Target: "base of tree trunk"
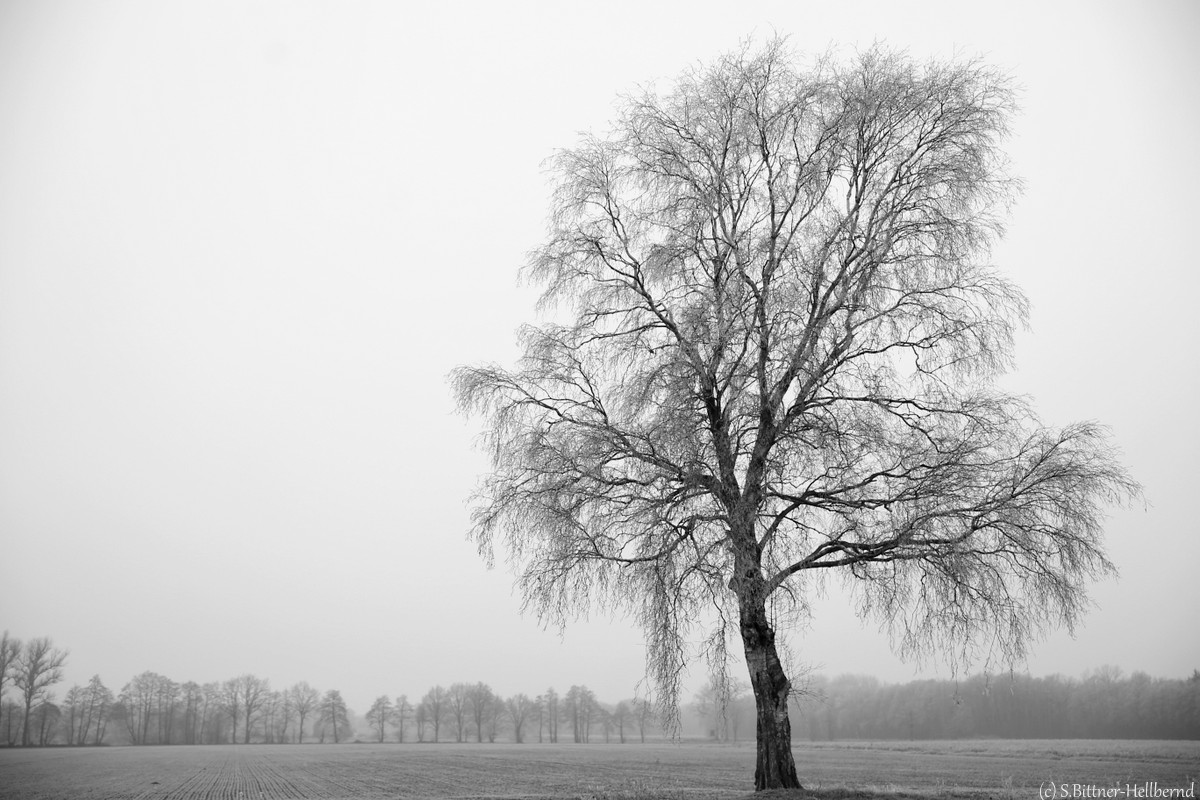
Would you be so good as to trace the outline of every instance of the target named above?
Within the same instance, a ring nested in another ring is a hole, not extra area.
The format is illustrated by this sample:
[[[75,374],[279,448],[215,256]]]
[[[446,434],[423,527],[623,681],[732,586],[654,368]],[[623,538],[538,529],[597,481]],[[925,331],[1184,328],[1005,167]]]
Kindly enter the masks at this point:
[[[791,749],[790,734],[788,740],[780,742],[770,735],[765,741],[761,731],[758,738],[755,777],[755,791],[771,789],[804,789],[798,777]]]

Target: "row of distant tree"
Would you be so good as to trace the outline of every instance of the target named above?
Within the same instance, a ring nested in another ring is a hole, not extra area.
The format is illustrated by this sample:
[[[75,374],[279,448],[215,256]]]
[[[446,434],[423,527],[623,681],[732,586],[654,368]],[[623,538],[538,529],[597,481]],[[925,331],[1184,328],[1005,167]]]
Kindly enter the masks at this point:
[[[268,680],[249,674],[214,683],[179,682],[150,671],[137,675],[115,693],[97,676],[58,697],[52,689],[61,682],[67,653],[44,636],[22,642],[4,633],[0,639],[0,741],[12,745],[187,744],[343,742],[351,739],[406,742],[626,742],[661,733],[652,703],[640,698],[604,704],[585,686],[573,686],[562,694],[551,688],[536,696],[519,694],[504,698],[482,682],[432,686],[419,700],[381,694],[360,719],[349,709],[339,690],[320,691],[305,682],[274,690]],[[889,684],[864,676],[808,677],[792,699],[793,735],[796,739],[1087,738],[1200,739],[1200,670],[1187,679],[1153,678],[1139,671],[1127,676],[1108,666],[1078,679],[1056,676],[1037,678],[1017,674]],[[755,700],[744,682],[733,680],[721,685],[709,683],[683,712],[684,733],[702,733],[721,741],[755,738]]]
[[[635,736],[642,742],[654,725],[653,706],[643,698],[603,704],[587,686],[573,686],[561,696],[553,687],[539,695],[500,696],[483,682],[433,686],[419,701],[411,702],[407,695],[377,697],[362,719],[366,729],[356,731],[356,718],[337,689],[320,692],[306,682],[275,690],[266,679],[248,673],[222,682],[179,682],[150,671],[135,676],[115,694],[97,674],[85,685],[73,685],[59,699],[52,688],[61,682],[67,653],[43,637],[22,642],[4,633],[0,640],[0,738],[9,745],[192,744],[342,742],[357,736],[375,741],[489,741],[589,742],[597,740],[626,742]]]
[[[432,686],[416,704],[410,704],[406,696],[400,694],[393,703],[386,694],[376,699],[365,715],[373,740],[381,742],[389,739],[389,730],[400,743],[413,736],[419,741],[441,741],[451,738],[455,741],[493,742],[504,739],[520,743],[528,741],[587,743],[602,737],[605,742],[618,741],[623,743],[635,737],[643,742],[654,725],[653,705],[645,699],[622,700],[614,704],[601,703],[587,686],[573,686],[561,696],[553,687],[535,697],[520,693],[506,698],[497,694],[484,682]]]
[[[1125,676],[1118,668],[1104,667],[1077,679],[1056,675],[1038,678],[1020,674],[978,675],[961,680],[924,680],[888,685],[870,677],[847,675],[831,678],[811,676],[792,699],[793,738],[812,740],[869,739],[1044,738],[1200,739],[1200,670],[1185,679],[1154,678],[1140,671]],[[697,695],[693,708],[707,735],[719,739],[754,739],[754,699],[745,685],[734,681],[723,693],[711,685]]]

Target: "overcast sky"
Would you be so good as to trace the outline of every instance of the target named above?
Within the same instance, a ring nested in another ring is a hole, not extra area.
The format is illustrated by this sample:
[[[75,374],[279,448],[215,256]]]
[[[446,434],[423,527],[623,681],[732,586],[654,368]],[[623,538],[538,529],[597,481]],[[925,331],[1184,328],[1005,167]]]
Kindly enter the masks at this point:
[[[282,687],[303,679],[322,689],[339,688],[360,714],[378,693],[419,695],[435,683],[484,680],[504,695],[586,683],[605,701],[632,696],[644,666],[641,637],[628,620],[595,619],[569,627],[562,639],[522,612],[502,562],[490,573],[468,540],[466,500],[485,461],[471,446],[476,429],[455,414],[445,376],[457,364],[514,359],[514,329],[535,315],[516,271],[546,230],[547,181],[540,162],[587,130],[604,130],[617,94],[776,31],[806,52],[886,41],[917,56],[981,55],[1013,74],[1025,92],[1009,153],[1028,186],[995,259],[1030,295],[1034,317],[1004,387],[1031,395],[1047,422],[1105,421],[1150,505],[1112,513],[1107,546],[1123,577],[1094,586],[1096,606],[1076,639],[1060,634],[1035,647],[1028,671],[1076,675],[1104,664],[1180,678],[1200,666],[1197,496],[1200,392],[1197,255],[1200,4],[1138,0],[1125,3],[806,3],[6,3],[0,6],[0,627],[22,638],[46,634],[71,651],[64,689],[97,673],[115,690],[144,669],[199,683],[253,672]],[[890,681],[948,672],[903,662],[831,592],[810,627],[790,636],[795,656],[827,673],[870,673]]]

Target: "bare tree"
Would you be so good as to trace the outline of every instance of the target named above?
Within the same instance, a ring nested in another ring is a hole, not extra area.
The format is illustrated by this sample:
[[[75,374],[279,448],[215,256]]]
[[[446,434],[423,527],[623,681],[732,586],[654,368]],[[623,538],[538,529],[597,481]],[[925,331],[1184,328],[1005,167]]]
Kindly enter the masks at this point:
[[[24,700],[24,717],[21,740],[23,745],[29,745],[29,728],[34,702],[43,699],[50,687],[62,680],[63,666],[69,652],[55,648],[50,637],[36,637],[26,642],[14,664],[12,681]]]
[[[118,701],[130,740],[133,744],[142,745],[151,743],[151,724],[156,718],[156,708],[160,693],[160,685],[168,679],[152,671],[146,671],[136,676],[122,688]],[[159,734],[161,743],[161,728]]]
[[[544,698],[542,705],[546,719],[547,729],[547,735],[551,743],[557,743],[558,739],[559,701],[559,696],[554,688],[550,687],[543,696]]]
[[[264,697],[261,708],[261,720],[265,743],[281,743],[286,742],[286,730],[290,712],[287,706],[287,691],[268,691]]]
[[[68,690],[60,707],[60,712],[64,718],[59,721],[65,722],[67,731],[66,742],[68,746],[81,743],[81,730],[83,722],[86,689],[76,683]]]
[[[37,739],[37,745],[43,747],[52,743],[62,714],[60,707],[53,702],[53,694],[48,692],[38,704],[33,713],[33,723],[36,727]]]
[[[495,696],[489,685],[480,682],[467,686],[466,697],[467,702],[477,735],[477,742],[482,742],[484,738],[486,725],[485,724],[493,710]]]
[[[693,707],[696,712],[705,722],[710,736],[718,741],[736,741],[743,711],[744,702],[749,696],[749,686],[744,682],[733,678],[727,674],[719,673],[710,677],[709,682],[694,696]]]
[[[386,739],[387,726],[393,715],[393,710],[390,698],[386,694],[377,698],[366,713],[365,718],[376,734],[378,742],[382,743]]]
[[[277,695],[276,706],[277,720],[275,734],[276,740],[281,743],[288,743],[290,724],[295,712],[291,689],[285,689],[274,693]]]
[[[222,683],[222,705],[231,723],[230,743],[236,743],[238,726],[241,710],[241,688],[238,678],[231,678]]]
[[[594,692],[585,686],[573,685],[563,697],[564,711],[572,725],[573,742],[578,743],[589,743],[593,720],[598,714],[599,707]]]
[[[252,723],[257,717],[270,692],[269,681],[250,674],[245,674],[232,680],[233,691],[240,705],[244,720],[243,744],[249,744],[252,730]]]
[[[0,695],[2,695],[6,684],[12,677],[22,650],[21,640],[10,636],[6,629],[0,636]]]
[[[611,743],[611,737],[616,725],[614,718],[613,712],[602,704],[597,703],[594,707],[594,713],[597,718],[602,728],[604,735],[604,740],[606,744]]]
[[[344,700],[338,690],[328,690],[321,701],[319,712],[319,723],[322,728],[322,740],[326,729],[330,730],[335,744],[350,735],[349,718],[348,710]]]
[[[472,688],[469,684],[459,682],[451,685],[446,694],[446,702],[449,719],[453,725],[457,742],[463,742],[467,735],[467,721],[468,699]]]
[[[203,700],[202,686],[194,681],[188,681],[179,686],[183,705],[183,744],[196,744],[200,742],[199,733],[200,710]]]
[[[406,722],[412,711],[412,706],[408,701],[406,695],[402,694],[397,697],[393,706],[392,723],[395,726],[397,735],[397,741],[401,743],[405,742],[405,732]]]
[[[80,744],[87,744],[87,739],[89,732],[94,730],[92,743],[97,746],[103,743],[110,711],[113,703],[113,692],[105,686],[98,675],[93,675],[85,691],[85,707],[84,718],[81,728]]]
[[[448,703],[446,689],[440,686],[434,686],[426,693],[421,702],[419,710],[420,715],[427,724],[432,725],[434,736],[433,741],[438,743],[440,735],[440,726],[445,716]],[[419,731],[425,727],[419,724]]]
[[[514,742],[523,744],[523,725],[535,705],[526,694],[516,694],[505,701],[510,720],[512,721],[514,733]]]
[[[294,685],[291,690],[293,707],[297,718],[297,742],[303,744],[305,721],[313,711],[317,709],[320,698],[319,692],[307,683],[302,681]]]
[[[612,720],[616,726],[619,738],[619,742],[623,744],[626,742],[626,727],[630,724],[632,717],[632,712],[628,701],[622,700],[617,703],[612,712]]]
[[[803,612],[816,575],[836,573],[847,582],[863,614],[890,630],[900,653],[1019,660],[1030,640],[1058,623],[1072,629],[1085,608],[1087,585],[1113,569],[1102,547],[1103,507],[1138,494],[1098,424],[1045,428],[1023,399],[1002,393],[994,380],[1010,364],[1013,329],[1026,319],[1025,297],[986,261],[1018,183],[1008,175],[1000,147],[1015,100],[1007,78],[978,61],[920,64],[876,46],[846,62],[824,59],[805,69],[779,40],[757,50],[748,47],[685,73],[668,95],[648,91],[625,102],[611,134],[559,153],[551,232],[526,269],[559,321],[523,328],[518,367],[462,367],[453,376],[461,409],[485,416],[491,464],[474,509],[474,536],[485,554],[498,542],[511,554],[526,601],[544,617],[560,623],[598,601],[629,610],[639,617],[648,641],[648,670],[674,728],[689,626],[716,616],[706,653],[721,662],[739,637],[756,702],[756,788],[800,786],[790,745],[789,681],[776,636]]]
[[[634,700],[633,705],[634,712],[637,723],[640,740],[644,745],[646,731],[653,719],[653,704],[648,700],[644,698],[639,698]]]
[[[175,715],[180,695],[180,685],[164,676],[158,676],[155,691],[155,698],[157,729],[157,741],[162,744],[170,744]]]
[[[425,742],[426,730],[430,722],[430,710],[428,705],[423,700],[415,707],[415,720],[418,742]]]
[[[22,644],[20,640],[14,637],[10,637],[9,633],[6,629],[0,636],[0,699],[3,698],[5,686],[13,677],[22,648]],[[9,721],[11,726],[11,718]]]
[[[4,722],[4,727],[3,741],[9,746],[16,746],[19,734],[14,717],[21,712],[21,706],[13,700],[4,700],[0,697],[0,706],[4,712],[1,716]]]
[[[223,692],[221,684],[214,682],[210,682],[203,685],[203,701],[200,724],[201,734],[201,742],[207,744],[221,743],[221,735]]]
[[[484,708],[482,723],[484,734],[489,743],[494,743],[499,736],[504,722],[506,707],[504,700],[493,693],[489,693]]]

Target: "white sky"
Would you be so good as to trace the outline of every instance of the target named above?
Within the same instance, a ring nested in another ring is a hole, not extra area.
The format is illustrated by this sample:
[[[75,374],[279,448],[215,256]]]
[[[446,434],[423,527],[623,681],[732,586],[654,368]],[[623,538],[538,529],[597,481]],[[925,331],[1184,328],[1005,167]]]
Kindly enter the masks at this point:
[[[1004,385],[1032,395],[1048,423],[1096,418],[1109,424],[1151,506],[1113,514],[1108,548],[1123,577],[1094,587],[1098,607],[1075,640],[1059,634],[1034,649],[1030,672],[1075,674],[1105,664],[1179,677],[1200,666],[1197,488],[1200,484],[1195,250],[1200,4],[1135,0],[1125,3],[783,3],[79,3],[11,2],[0,5],[0,626],[21,637],[48,635],[72,650],[65,687],[97,673],[115,690],[143,669],[201,683],[252,671],[281,687],[299,680],[342,691],[360,713],[378,693],[419,695],[435,683],[482,679],[504,694],[585,683],[610,702],[632,694],[643,669],[641,637],[627,620],[594,620],[569,627],[563,640],[521,612],[503,565],[489,573],[466,538],[466,498],[484,464],[469,424],[454,414],[445,376],[458,363],[513,360],[515,327],[533,317],[530,292],[516,288],[516,270],[543,234],[547,207],[542,160],[584,130],[604,128],[618,93],[716,55],[750,34],[786,33],[805,51],[884,40],[918,55],[981,54],[1014,74],[1026,91],[1010,151],[1028,187],[996,259],[1034,301],[1033,331],[1019,340],[1019,370]],[[831,594],[808,631],[791,639],[798,658],[830,673],[853,671],[898,681],[933,672],[902,663]]]

